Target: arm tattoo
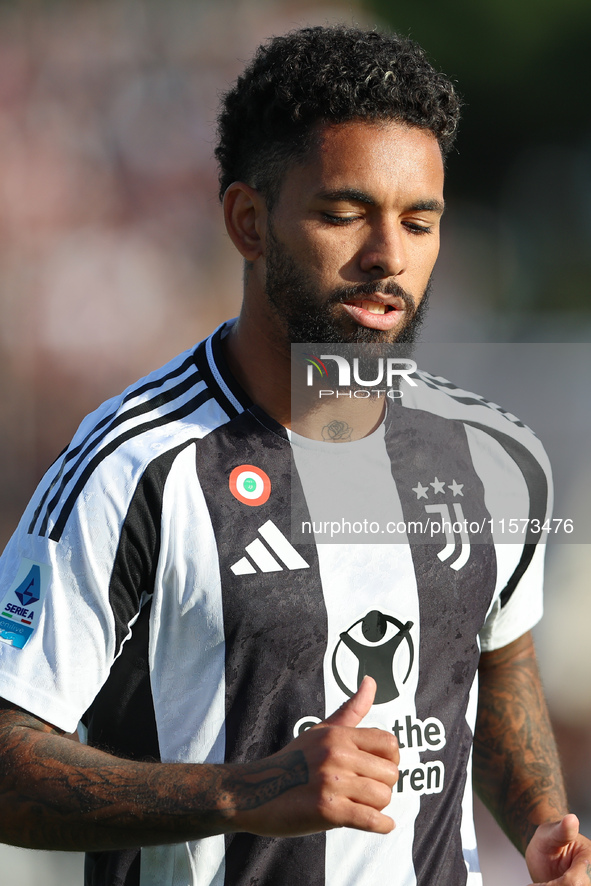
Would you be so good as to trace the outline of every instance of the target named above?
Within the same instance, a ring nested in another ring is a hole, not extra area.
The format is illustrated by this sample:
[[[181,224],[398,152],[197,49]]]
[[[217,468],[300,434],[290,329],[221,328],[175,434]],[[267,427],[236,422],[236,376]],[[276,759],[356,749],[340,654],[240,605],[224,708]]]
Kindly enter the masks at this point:
[[[297,786],[308,783],[308,769],[305,756],[301,750],[284,751],[270,759],[247,765],[167,764],[125,760],[70,740],[57,730],[22,711],[5,703],[0,705],[0,840],[24,847],[88,851],[181,842],[224,832],[234,812],[256,809]]]
[[[483,656],[480,671],[479,705],[474,743],[474,783],[478,794],[519,850],[523,852],[537,827],[542,822],[559,818],[568,811],[558,755],[539,676],[533,643],[529,640],[524,643],[519,641],[503,650]]]
[[[286,752],[274,758],[274,766],[265,761],[251,765],[247,775],[239,779],[235,778],[231,781],[232,792],[221,793],[222,805],[225,812],[237,810],[243,811],[256,808],[272,800],[289,789],[308,782],[308,768],[304,754],[300,750]],[[237,794],[237,787],[241,798],[238,804],[231,798]]]

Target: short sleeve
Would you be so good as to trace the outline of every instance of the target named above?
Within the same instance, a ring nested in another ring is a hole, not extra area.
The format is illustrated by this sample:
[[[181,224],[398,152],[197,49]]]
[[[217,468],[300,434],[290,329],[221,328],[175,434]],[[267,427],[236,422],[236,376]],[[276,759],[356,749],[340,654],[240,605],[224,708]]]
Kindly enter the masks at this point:
[[[137,500],[146,497],[132,462],[105,458],[75,497],[68,499],[68,487],[53,507],[52,496],[64,475],[65,453],[42,481],[0,561],[0,696],[67,732],[73,731],[105,680],[139,610],[141,594],[146,590],[150,569],[148,549],[153,549],[150,509],[144,501],[147,529],[138,532],[137,507],[133,526],[129,526],[129,511]],[[69,510],[61,532],[54,531],[66,502]]]
[[[495,550],[497,578],[493,599],[480,635],[481,651],[491,651],[512,642],[535,626],[543,615],[543,595],[544,567],[547,533],[553,502],[552,478],[549,461],[539,440],[529,429],[512,427],[507,423],[503,430],[474,424],[466,428],[474,464],[482,481],[486,508],[489,514]]]
[[[546,544],[537,544],[530,564],[505,603],[502,594],[497,595],[480,634],[481,650],[487,652],[500,648],[512,642],[534,627],[543,615],[543,581]],[[509,544],[502,546],[497,544],[497,556],[501,558],[507,555],[515,557],[521,550],[518,546]]]

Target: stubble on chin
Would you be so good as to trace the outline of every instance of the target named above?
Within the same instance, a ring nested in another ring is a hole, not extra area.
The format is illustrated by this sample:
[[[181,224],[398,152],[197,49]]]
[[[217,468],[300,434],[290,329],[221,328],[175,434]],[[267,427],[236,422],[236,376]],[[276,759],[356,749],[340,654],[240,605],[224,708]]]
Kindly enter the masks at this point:
[[[337,344],[369,344],[414,343],[423,324],[428,304],[431,287],[431,279],[417,307],[412,296],[392,281],[378,281],[368,284],[344,287],[331,293],[323,302],[319,300],[317,288],[301,266],[297,264],[284,245],[279,242],[270,223],[267,234],[266,277],[266,292],[270,307],[291,344],[319,342]],[[338,310],[338,304],[373,291],[401,297],[405,304],[405,317],[400,328],[386,332],[357,325],[349,316]]]

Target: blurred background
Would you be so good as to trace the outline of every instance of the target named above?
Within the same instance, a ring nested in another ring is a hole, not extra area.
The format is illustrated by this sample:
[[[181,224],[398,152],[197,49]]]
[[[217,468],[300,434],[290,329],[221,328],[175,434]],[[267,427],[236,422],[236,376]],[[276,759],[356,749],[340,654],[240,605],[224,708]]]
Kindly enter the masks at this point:
[[[540,414],[556,449],[578,439],[570,476],[561,476],[557,496],[563,518],[575,514],[588,523],[589,458],[585,456],[591,421],[589,405],[591,310],[591,4],[586,0],[447,0],[368,0],[350,3],[270,0],[20,0],[2,0],[0,16],[0,544],[5,544],[43,471],[67,443],[83,415],[145,373],[196,342],[240,307],[241,265],[222,227],[213,154],[217,100],[264,38],[301,25],[338,21],[397,29],[422,44],[435,64],[456,80],[465,105],[458,146],[448,164],[447,209],[432,308],[423,338],[433,342],[563,342],[573,356],[563,379],[551,366],[552,391],[525,402],[520,414],[534,428]],[[538,646],[573,805],[591,834],[591,670],[587,625],[591,616],[591,545],[577,544],[549,548],[546,626],[538,631]],[[81,884],[81,856],[0,848],[3,884]],[[521,886],[530,882],[522,860],[480,807],[477,811],[485,886]],[[472,387],[495,400],[494,380],[483,371]],[[562,418],[553,420],[553,405],[560,401]]]

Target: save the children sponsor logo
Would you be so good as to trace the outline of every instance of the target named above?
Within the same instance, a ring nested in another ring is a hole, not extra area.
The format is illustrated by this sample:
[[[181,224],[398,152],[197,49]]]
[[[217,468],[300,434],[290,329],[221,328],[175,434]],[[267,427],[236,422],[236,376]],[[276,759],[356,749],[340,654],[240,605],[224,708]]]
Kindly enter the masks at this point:
[[[0,609],[0,642],[19,649],[23,649],[36,628],[49,579],[50,571],[49,566],[23,558],[20,564],[16,577],[3,600]]]
[[[438,717],[430,716],[424,720],[409,712],[414,706],[412,697],[402,695],[401,691],[417,664],[413,636],[414,622],[377,610],[371,610],[340,633],[331,656],[331,670],[337,684],[346,697],[352,697],[366,675],[373,677],[377,685],[372,711],[375,715],[370,725],[390,730],[396,737],[400,751],[399,777],[393,794],[433,794],[442,792],[445,779],[445,767],[443,761],[435,759],[420,760],[419,755],[424,752],[437,752],[446,745],[446,733],[444,724]],[[317,716],[308,715],[300,718],[295,724],[293,730],[294,738],[306,730],[321,723]],[[385,708],[390,702],[396,702],[393,707]]]
[[[374,705],[380,705],[398,698],[401,686],[408,681],[414,662],[414,645],[411,632],[413,621],[403,622],[394,616],[373,609],[359,619],[346,630],[341,632],[333,653],[331,665],[333,675],[340,689],[350,697],[356,692],[365,676],[369,675],[375,679],[377,687]]]
[[[444,724],[437,717],[429,717],[423,720],[413,715],[407,714],[395,719],[390,728],[397,739],[400,751],[399,777],[393,791],[394,794],[405,794],[414,793],[419,795],[441,793],[445,783],[445,766],[441,760],[428,760],[424,762],[417,761],[417,754],[428,751],[435,752],[446,746],[446,736]],[[308,729],[321,723],[320,717],[306,716],[299,719],[292,730],[295,738]]]

